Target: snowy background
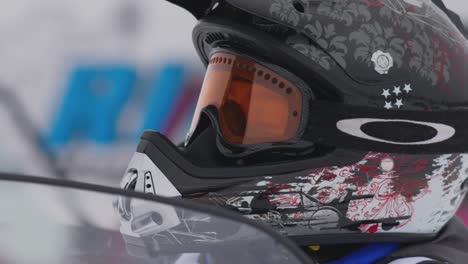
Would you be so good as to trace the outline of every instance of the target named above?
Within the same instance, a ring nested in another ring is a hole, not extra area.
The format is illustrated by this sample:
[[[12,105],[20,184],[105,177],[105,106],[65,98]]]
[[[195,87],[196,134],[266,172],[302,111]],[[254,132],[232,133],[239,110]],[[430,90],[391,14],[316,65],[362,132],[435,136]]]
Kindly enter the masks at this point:
[[[190,71],[201,75],[203,69],[191,44],[191,31],[196,21],[186,12],[162,0],[106,0],[92,1],[70,0],[17,0],[3,3],[0,16],[0,86],[0,91],[7,91],[17,98],[28,118],[44,137],[51,133],[52,124],[62,102],[70,76],[70,72],[79,65],[129,65],[137,71],[139,80],[150,82],[158,76],[158,71],[168,63],[176,63]],[[11,119],[11,111],[3,101],[12,101],[5,94],[0,93],[0,119],[2,126],[0,130],[0,169],[39,175],[50,175],[51,173],[34,147],[18,126],[17,121]],[[72,160],[75,165],[81,168],[80,173],[91,181],[101,182],[101,175],[93,175],[105,170],[107,175],[117,173],[113,182],[118,182],[122,171],[135,147],[135,140],[117,140],[111,144],[98,145],[92,141],[80,142],[79,146],[63,146],[65,159]],[[137,126],[130,127],[126,122],[129,118],[123,118],[119,127],[126,131],[132,130],[135,135],[139,132]],[[137,95],[149,85],[142,85],[136,89],[137,98],[132,99],[137,102],[145,96]],[[97,158],[103,161],[99,164],[94,163]],[[112,164],[123,164],[118,167]],[[176,141],[182,137],[177,135]]]

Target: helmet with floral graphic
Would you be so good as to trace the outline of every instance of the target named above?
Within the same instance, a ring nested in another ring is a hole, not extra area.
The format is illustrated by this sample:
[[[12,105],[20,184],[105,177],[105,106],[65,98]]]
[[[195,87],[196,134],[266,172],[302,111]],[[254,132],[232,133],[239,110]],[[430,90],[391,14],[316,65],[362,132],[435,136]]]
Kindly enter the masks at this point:
[[[467,69],[468,45],[459,19],[439,1],[421,0],[254,0],[195,1],[171,0],[192,13],[199,21],[193,33],[194,43],[201,58],[208,68],[190,131],[184,146],[177,147],[158,132],[145,132],[128,169],[127,188],[165,196],[181,197],[215,205],[263,222],[302,245],[395,241],[421,241],[435,237],[455,214],[468,189],[468,122],[464,121],[468,113]]]

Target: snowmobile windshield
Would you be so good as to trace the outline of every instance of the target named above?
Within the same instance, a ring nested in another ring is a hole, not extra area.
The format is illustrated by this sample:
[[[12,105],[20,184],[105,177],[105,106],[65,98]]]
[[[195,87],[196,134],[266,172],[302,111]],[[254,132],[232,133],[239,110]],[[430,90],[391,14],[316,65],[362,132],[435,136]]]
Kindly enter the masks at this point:
[[[117,189],[31,177],[0,174],[0,209],[2,213],[0,219],[0,263],[161,263],[166,264],[207,263],[269,263],[310,263],[292,243],[267,229],[238,216],[212,208],[177,200],[126,192]]]

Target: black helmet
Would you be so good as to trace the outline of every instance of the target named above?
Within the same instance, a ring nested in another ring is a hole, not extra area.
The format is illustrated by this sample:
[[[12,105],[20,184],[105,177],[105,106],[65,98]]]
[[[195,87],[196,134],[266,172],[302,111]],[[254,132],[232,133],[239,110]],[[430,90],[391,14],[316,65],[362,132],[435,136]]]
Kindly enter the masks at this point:
[[[172,1],[187,9],[200,20],[193,33],[194,43],[202,60],[207,66],[206,77],[189,136],[184,146],[176,147],[158,132],[146,132],[128,169],[127,179],[133,179],[134,184],[125,184],[137,190],[209,203],[243,214],[249,218],[265,222],[281,233],[304,245],[369,242],[374,241],[418,241],[433,238],[455,214],[466,193],[468,174],[468,126],[464,119],[468,113],[467,70],[468,46],[460,20],[439,1],[419,0],[262,0],[184,1]]]

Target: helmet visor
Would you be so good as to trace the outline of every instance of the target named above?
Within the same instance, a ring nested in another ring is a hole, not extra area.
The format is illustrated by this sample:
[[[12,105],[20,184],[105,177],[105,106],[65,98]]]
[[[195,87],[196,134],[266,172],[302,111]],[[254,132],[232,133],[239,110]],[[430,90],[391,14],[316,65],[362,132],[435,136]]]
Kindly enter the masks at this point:
[[[230,144],[243,145],[283,142],[293,139],[299,130],[302,111],[302,93],[295,85],[272,70],[250,59],[241,56],[228,53],[216,53],[211,57],[200,96],[190,130],[190,134],[194,131],[198,123],[201,111],[208,106],[214,106],[218,113],[218,124],[224,139]]]

